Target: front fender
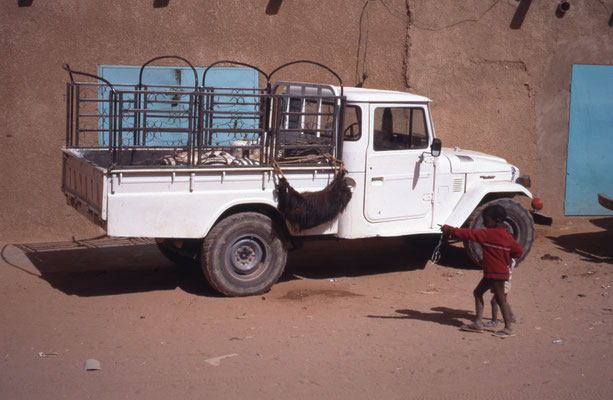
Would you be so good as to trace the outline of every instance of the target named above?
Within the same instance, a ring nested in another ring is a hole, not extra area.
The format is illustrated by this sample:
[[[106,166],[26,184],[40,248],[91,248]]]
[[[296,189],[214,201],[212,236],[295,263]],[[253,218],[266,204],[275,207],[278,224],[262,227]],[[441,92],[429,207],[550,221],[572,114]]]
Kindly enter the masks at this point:
[[[461,226],[468,218],[471,214],[479,205],[482,200],[486,195],[499,193],[524,195],[530,198],[533,197],[530,191],[518,184],[513,182],[492,182],[476,185],[472,185],[469,191],[462,196],[450,215],[445,222],[445,224],[456,227]]]

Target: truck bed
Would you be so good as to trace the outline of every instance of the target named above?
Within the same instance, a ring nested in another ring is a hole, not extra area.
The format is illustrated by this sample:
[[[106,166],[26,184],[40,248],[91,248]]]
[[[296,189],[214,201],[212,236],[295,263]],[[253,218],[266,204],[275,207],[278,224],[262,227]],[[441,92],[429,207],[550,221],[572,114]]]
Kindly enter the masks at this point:
[[[274,169],[269,166],[225,166],[216,165],[207,167],[155,166],[121,168],[108,166],[108,154],[97,150],[81,150],[65,149],[63,153],[63,179],[62,188],[67,198],[67,202],[90,220],[104,228],[110,236],[127,237],[159,237],[203,238],[214,222],[225,212],[233,207],[239,207],[243,204],[260,205],[264,207],[276,207],[275,182]],[[327,164],[317,165],[291,165],[283,167],[283,172],[294,188],[300,192],[322,190],[332,181],[335,169]],[[337,225],[333,224],[313,230],[295,233],[299,235],[336,233]]]
[[[63,175],[62,188],[70,204],[113,236],[203,238],[220,215],[242,205],[276,208],[275,179],[282,172],[297,192],[322,190],[330,183],[341,165],[344,98],[330,85],[293,82],[278,82],[272,85],[266,75],[266,87],[260,88],[143,85],[116,85],[97,76],[69,70],[71,80],[67,85],[67,106],[66,145],[63,151]],[[74,81],[76,75],[94,78],[96,82]],[[336,228],[334,224],[319,229],[322,233],[333,232]],[[195,82],[199,82],[195,69]]]

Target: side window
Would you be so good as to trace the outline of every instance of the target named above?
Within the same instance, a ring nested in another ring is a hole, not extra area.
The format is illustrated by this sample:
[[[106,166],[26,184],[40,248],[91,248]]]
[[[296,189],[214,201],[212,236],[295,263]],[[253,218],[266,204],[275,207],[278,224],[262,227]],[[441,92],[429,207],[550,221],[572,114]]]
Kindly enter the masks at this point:
[[[344,140],[349,141],[354,141],[358,140],[361,136],[361,111],[360,107],[356,106],[347,106],[345,109],[345,114],[343,130]]]
[[[321,106],[320,125],[322,129],[319,134],[324,137],[331,137],[334,129],[333,127],[334,115],[334,110],[335,108],[333,104],[325,102],[323,102]]]
[[[302,112],[302,104],[300,98],[290,98],[289,111],[293,113],[298,113]],[[300,115],[291,114],[289,117],[288,124],[288,129],[297,129],[301,127],[299,125],[300,121]]]
[[[419,107],[380,107],[375,110],[374,123],[374,151],[381,151],[415,149],[423,149],[427,148],[428,142],[428,135],[424,109]]]
[[[317,131],[321,137],[330,137],[332,133],[334,117],[334,108],[333,104],[323,102],[319,112],[317,102],[310,99],[305,99],[303,104],[302,98],[289,98],[289,110],[290,114],[287,120],[287,128],[292,129],[303,129]],[[346,106],[343,131],[344,140],[355,141],[361,137],[361,109],[357,106]],[[320,125],[320,129],[316,128]]]
[[[287,121],[287,129],[301,129],[320,136],[327,137],[331,137],[334,117],[334,105],[326,102],[319,103],[317,99],[293,97],[289,99],[289,113]]]

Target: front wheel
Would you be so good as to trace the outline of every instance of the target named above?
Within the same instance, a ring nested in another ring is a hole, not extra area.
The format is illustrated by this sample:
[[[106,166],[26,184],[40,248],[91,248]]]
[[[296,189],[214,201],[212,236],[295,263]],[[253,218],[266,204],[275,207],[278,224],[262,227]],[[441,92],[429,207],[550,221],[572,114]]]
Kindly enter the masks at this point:
[[[246,212],[229,216],[213,227],[205,239],[202,247],[201,260],[203,272],[206,278],[213,287],[223,294],[230,296],[246,296],[260,294],[268,291],[273,284],[277,282],[283,272],[287,257],[287,251],[281,236],[281,231],[277,224],[267,216],[252,212]]]
[[[509,231],[513,237],[523,249],[523,254],[517,261],[518,263],[524,259],[529,252],[534,241],[535,231],[533,218],[527,210],[514,200],[505,198],[492,201],[484,204],[475,210],[467,222],[467,227],[473,229],[484,229],[483,212],[486,207],[493,205],[499,205],[503,207],[507,213],[507,217],[503,223]],[[465,241],[464,246],[468,254],[472,261],[479,265],[481,264],[482,256],[482,248],[480,244],[470,241]]]

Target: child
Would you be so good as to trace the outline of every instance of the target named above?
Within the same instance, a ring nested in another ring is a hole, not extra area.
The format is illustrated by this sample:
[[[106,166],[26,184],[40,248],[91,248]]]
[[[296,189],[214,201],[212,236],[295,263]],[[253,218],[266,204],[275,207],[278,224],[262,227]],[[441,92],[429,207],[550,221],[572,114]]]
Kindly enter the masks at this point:
[[[504,290],[505,298],[509,307],[512,322],[515,323],[516,319],[508,302],[508,293],[510,292],[512,275],[513,270],[516,265],[515,259],[511,259],[511,262],[509,266],[509,280],[505,282],[504,286]],[[484,326],[490,328],[497,327],[499,322],[498,317],[498,307],[495,295],[493,295],[491,301],[491,308],[492,316],[491,320],[484,323]]]
[[[504,283],[510,279],[509,266],[511,258],[520,258],[523,252],[521,247],[504,227],[503,222],[506,217],[506,210],[501,205],[492,205],[485,208],[483,212],[485,229],[466,229],[456,228],[446,225],[442,227],[443,233],[465,240],[473,241],[482,245],[482,260],[481,264],[484,275],[474,291],[476,314],[474,322],[468,325],[463,325],[460,329],[475,332],[483,332],[482,320],[484,307],[483,294],[488,290],[492,290],[503,315],[505,328],[495,333],[499,336],[504,337],[513,336],[511,311],[504,293]]]

